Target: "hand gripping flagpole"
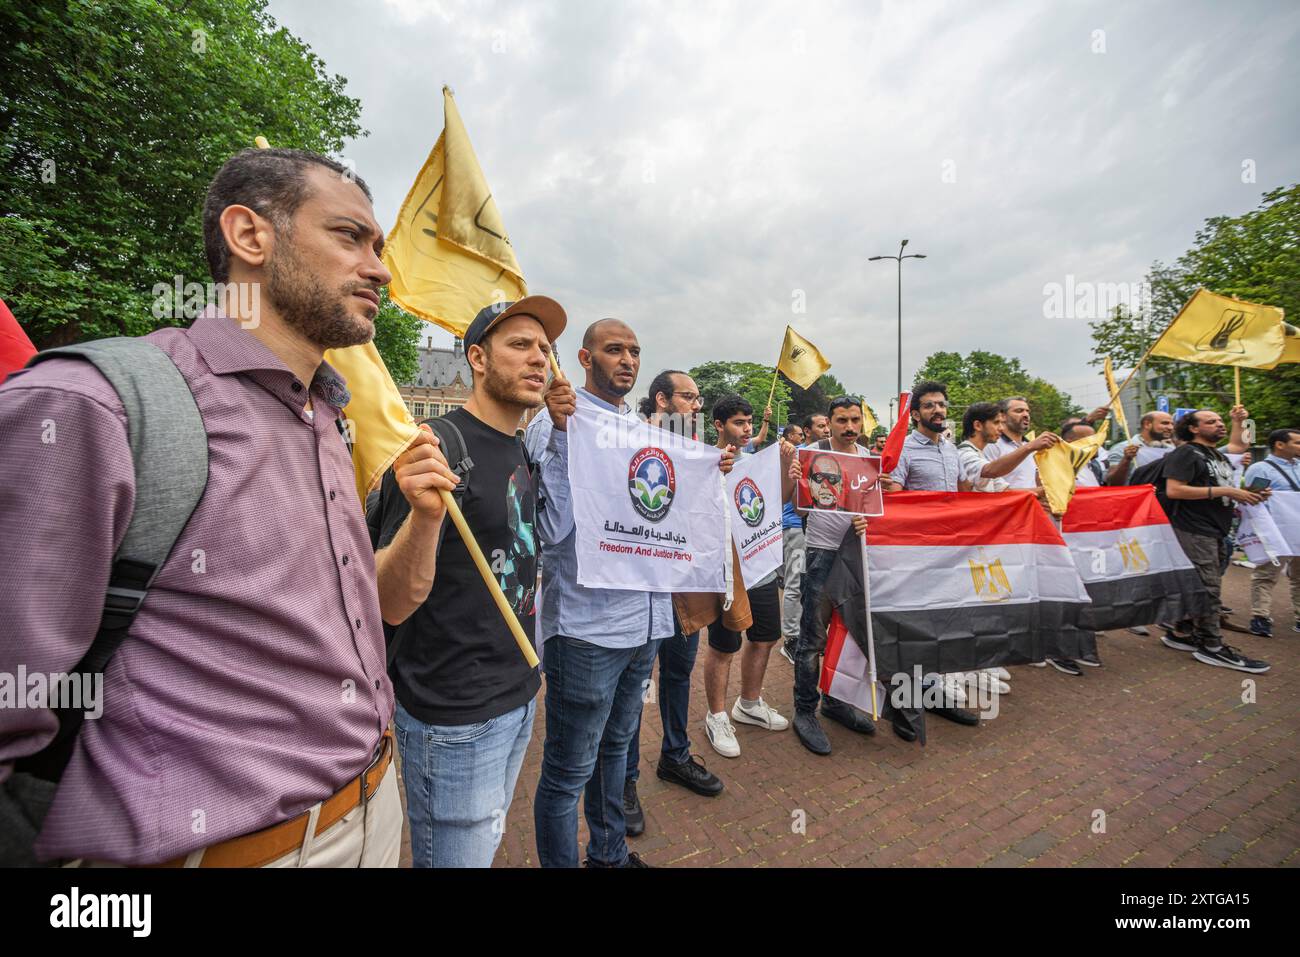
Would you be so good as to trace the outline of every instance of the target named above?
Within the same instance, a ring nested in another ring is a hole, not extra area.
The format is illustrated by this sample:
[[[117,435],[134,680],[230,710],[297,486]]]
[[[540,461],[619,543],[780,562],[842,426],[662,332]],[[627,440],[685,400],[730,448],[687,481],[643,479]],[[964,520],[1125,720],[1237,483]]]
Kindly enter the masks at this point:
[[[538,667],[539,660],[513,609],[510,605],[464,517],[462,512],[449,491],[440,488],[439,493],[445,509],[469,551],[474,563],[526,661],[530,667]],[[269,142],[261,135],[254,139],[257,148],[270,148]]]
[[[864,600],[866,615],[868,661],[872,703],[872,720],[879,720],[880,715],[877,698],[877,668],[874,642],[870,595],[868,546],[865,534],[859,536],[862,556]]]

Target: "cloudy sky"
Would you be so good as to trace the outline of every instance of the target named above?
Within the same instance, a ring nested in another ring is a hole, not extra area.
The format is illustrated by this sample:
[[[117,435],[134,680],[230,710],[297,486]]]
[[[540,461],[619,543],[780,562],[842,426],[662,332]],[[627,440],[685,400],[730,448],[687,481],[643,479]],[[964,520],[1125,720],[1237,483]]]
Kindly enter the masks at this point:
[[[1013,356],[1084,403],[1105,400],[1099,373],[1091,367],[1087,316],[1044,318],[1045,287],[1053,283],[1138,283],[1153,260],[1169,261],[1188,248],[1205,217],[1247,212],[1267,189],[1300,181],[1300,4],[1156,2],[800,3],[391,0],[271,0],[270,13],[313,48],[361,101],[367,135],[343,150],[375,190],[377,218],[387,228],[442,127],[441,85],[450,84],[531,288],[565,304],[573,328],[560,343],[562,362],[574,369],[581,327],[607,314],[627,319],[643,343],[642,388],[656,371],[720,358],[773,363],[787,322],[823,348],[839,378],[884,413],[896,378],[896,265],[866,258],[896,252],[901,238],[927,259],[906,261],[903,272],[903,381],[935,350],[986,349]]]

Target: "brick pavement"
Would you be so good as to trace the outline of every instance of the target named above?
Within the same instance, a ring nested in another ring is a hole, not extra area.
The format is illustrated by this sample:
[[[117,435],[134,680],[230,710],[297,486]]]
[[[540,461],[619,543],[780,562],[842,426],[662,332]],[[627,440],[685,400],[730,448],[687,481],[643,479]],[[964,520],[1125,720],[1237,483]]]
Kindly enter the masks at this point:
[[[650,705],[643,726],[641,792],[648,830],[629,844],[654,866],[1109,866],[1295,866],[1300,863],[1300,758],[1300,639],[1280,613],[1288,606],[1280,588],[1275,597],[1275,638],[1269,640],[1228,632],[1228,642],[1272,663],[1272,671],[1258,677],[1203,665],[1150,639],[1112,631],[1098,642],[1104,666],[1076,679],[1046,668],[1016,667],[999,716],[970,729],[930,716],[928,746],[901,742],[885,724],[873,739],[824,721],[834,749],[830,757],[814,756],[792,734],[738,726],[742,757],[730,761],[713,752],[703,734],[702,664],[697,663],[691,705],[692,748],[727,784],[723,795],[709,800],[658,780],[653,773],[661,736],[657,707]],[[531,807],[538,775],[544,716],[539,706],[537,723],[495,866],[537,866]],[[787,717],[792,713],[792,668],[774,653],[764,697]],[[1225,598],[1239,623],[1248,620],[1248,571],[1233,566],[1225,584]],[[1254,678],[1257,701],[1243,704],[1243,681]],[[733,666],[732,696],[738,687],[738,666]],[[579,813],[581,849],[588,837]]]

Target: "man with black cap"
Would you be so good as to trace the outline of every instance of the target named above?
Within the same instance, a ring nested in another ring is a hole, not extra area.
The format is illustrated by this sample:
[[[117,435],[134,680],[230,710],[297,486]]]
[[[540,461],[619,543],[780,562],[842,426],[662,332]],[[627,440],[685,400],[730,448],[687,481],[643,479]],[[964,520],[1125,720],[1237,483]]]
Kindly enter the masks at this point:
[[[390,670],[397,698],[395,722],[405,784],[413,859],[415,867],[488,867],[492,864],[532,730],[540,675],[522,657],[453,523],[424,521],[399,490],[406,479],[399,470],[387,472],[381,492],[377,566],[381,570],[381,608],[388,624],[397,626],[390,645]],[[567,324],[564,309],[546,296],[529,296],[514,303],[499,303],[480,311],[464,335],[466,358],[472,368],[473,392],[464,407],[448,413],[432,429],[441,438],[437,460],[456,459],[450,464],[460,477],[456,494],[467,522],[526,634],[533,634],[538,560],[537,477],[517,431],[524,411],[565,401],[563,390],[546,388],[550,349]]]

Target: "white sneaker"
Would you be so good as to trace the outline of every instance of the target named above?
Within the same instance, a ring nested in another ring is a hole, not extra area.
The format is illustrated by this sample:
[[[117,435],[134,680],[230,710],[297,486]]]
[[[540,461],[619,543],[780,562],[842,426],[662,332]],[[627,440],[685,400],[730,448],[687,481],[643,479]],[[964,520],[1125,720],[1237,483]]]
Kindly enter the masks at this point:
[[[989,673],[996,677],[998,679],[1004,681],[1009,681],[1011,674],[1005,667],[998,667],[989,670]]]
[[[955,673],[943,674],[942,683],[944,700],[943,707],[962,707],[968,702],[964,686],[963,676]]]
[[[998,678],[993,670],[977,672],[978,687],[986,692],[1001,695],[1010,693],[1009,683]]]
[[[1048,665],[1046,661],[1037,661],[1035,662],[1029,662],[1030,666],[1040,668],[1044,668]]]
[[[781,731],[789,728],[789,721],[764,702],[760,696],[755,707],[748,709],[744,708],[740,698],[737,699],[731,712],[731,717],[737,722],[755,725],[771,731]]]
[[[725,711],[714,714],[707,714],[706,719],[706,734],[711,745],[721,756],[733,758],[740,756],[740,747],[735,735],[735,731]]]

